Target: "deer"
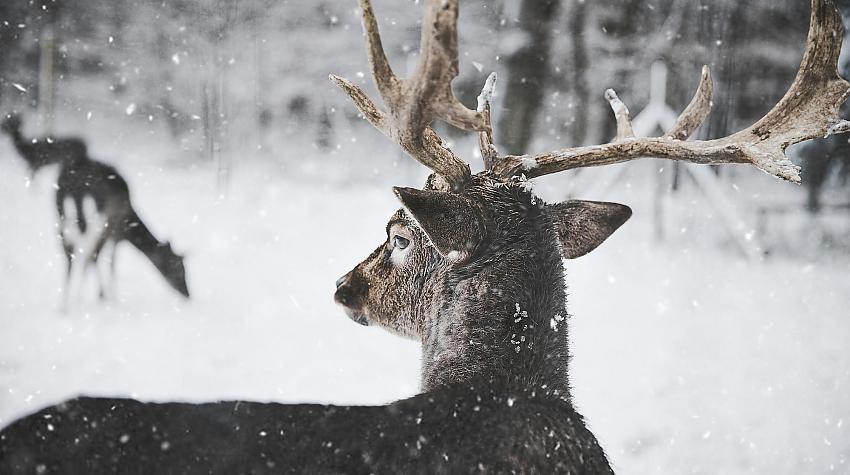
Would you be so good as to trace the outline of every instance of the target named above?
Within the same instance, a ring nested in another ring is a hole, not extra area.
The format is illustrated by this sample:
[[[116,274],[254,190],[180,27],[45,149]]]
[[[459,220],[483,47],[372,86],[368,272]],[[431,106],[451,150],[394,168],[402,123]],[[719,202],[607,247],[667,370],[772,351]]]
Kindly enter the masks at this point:
[[[360,87],[334,74],[330,79],[344,90],[369,122],[432,172],[423,188],[394,187],[401,206],[387,222],[386,239],[364,260],[337,281],[334,298],[351,320],[421,342],[421,394],[383,406],[344,406],[233,401],[194,404],[173,402],[153,403],[121,398],[75,398],[19,419],[0,432],[0,469],[5,473],[49,472],[228,473],[454,473],[459,472],[614,473],[605,453],[572,401],[568,370],[568,315],[566,305],[564,258],[578,257],[595,249],[631,216],[628,206],[613,203],[578,201],[549,204],[535,196],[526,179],[574,168],[603,165],[651,156],[697,163],[748,163],[785,180],[799,181],[799,172],[784,154],[790,144],[850,129],[837,115],[838,106],[850,93],[850,85],[835,73],[843,27],[832,0],[813,0],[809,37],[800,72],[782,101],[753,126],[718,140],[686,141],[711,110],[712,81],[706,67],[694,98],[669,132],[658,138],[633,138],[628,110],[612,90],[606,94],[618,121],[618,137],[608,144],[563,149],[531,155],[500,155],[494,144],[489,116],[495,77],[488,78],[476,109],[466,108],[451,94],[451,81],[457,74],[457,0],[425,0],[419,68],[407,79],[397,78],[386,59],[370,0],[359,0],[372,76],[386,109],[382,111]],[[472,174],[468,163],[451,151],[430,125],[438,119],[478,135],[485,170]]]
[[[25,139],[20,129],[22,122],[18,114],[10,114],[1,126],[11,137],[19,154],[27,163],[33,173],[48,165],[59,164],[59,173],[55,189],[55,204],[59,219],[59,234],[67,264],[64,287],[60,309],[67,312],[72,299],[80,296],[88,269],[95,269],[99,287],[99,297],[104,300],[115,296],[115,251],[118,244],[126,240],[145,255],[172,288],[185,297],[189,297],[183,257],[174,252],[169,241],[159,241],[143,222],[132,206],[127,182],[113,166],[90,158],[84,142],[77,138],[51,138]]]

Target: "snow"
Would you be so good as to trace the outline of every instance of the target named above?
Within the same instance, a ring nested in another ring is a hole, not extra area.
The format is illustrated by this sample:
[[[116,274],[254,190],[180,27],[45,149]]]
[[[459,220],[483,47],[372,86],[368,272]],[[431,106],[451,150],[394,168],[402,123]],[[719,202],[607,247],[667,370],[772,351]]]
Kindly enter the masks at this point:
[[[528,157],[522,157],[520,158],[523,170],[528,171],[532,170],[539,167],[539,164],[536,159]]]
[[[340,160],[393,162],[398,154],[377,135],[372,143],[362,134],[357,146],[375,151],[372,155],[322,152],[298,147],[300,172],[277,167],[273,162],[246,158],[233,173],[226,191],[217,188],[214,167],[168,164],[155,140],[125,146],[128,136],[99,133],[92,142],[97,156],[111,157],[130,184],[133,199],[142,218],[160,239],[170,239],[177,252],[186,252],[191,301],[181,300],[134,249],[125,244],[118,252],[117,300],[99,305],[90,281],[90,298],[65,314],[58,313],[64,261],[58,242],[52,192],[55,170],[38,174],[28,187],[28,172],[3,138],[0,148],[0,286],[0,425],[44,406],[78,394],[128,396],[149,400],[207,401],[223,399],[380,405],[418,392],[419,350],[415,343],[351,322],[332,301],[334,282],[384,240],[385,222],[399,206],[388,185],[421,186],[424,169],[400,166],[386,175],[361,175],[356,182],[310,174],[311,166],[325,172],[336,170]],[[575,402],[620,473],[815,473],[848,471],[850,403],[850,351],[846,342],[850,331],[850,262],[845,254],[805,260],[784,254],[761,262],[743,261],[734,250],[709,241],[718,219],[700,194],[683,195],[673,206],[678,228],[688,230],[659,245],[652,240],[652,181],[626,178],[627,186],[580,198],[619,201],[634,207],[634,218],[590,256],[567,262],[570,318],[568,322],[571,339],[571,379]],[[800,189],[757,173],[740,177],[729,199],[743,208],[761,196],[800,196]],[[563,182],[553,179],[535,187],[549,201],[563,199]],[[594,182],[594,170],[582,174]]]
[[[493,71],[487,78],[480,94],[477,99],[477,112],[484,112],[488,104],[492,103],[492,98],[495,93],[495,91],[497,80],[497,74]]]
[[[647,473],[661,465],[663,473],[734,473],[752,470],[758,473],[821,473],[831,465],[847,467],[845,458],[850,448],[850,436],[836,424],[850,414],[850,400],[846,397],[850,376],[850,353],[845,342],[850,328],[846,310],[850,292],[846,262],[840,266],[787,262],[770,262],[754,265],[733,262],[719,253],[684,255],[676,250],[630,250],[625,254],[600,252],[572,265],[572,276],[586,275],[586,279],[570,279],[571,305],[572,374],[577,403],[617,465],[631,473]],[[603,272],[619,266],[617,282],[609,285]],[[824,436],[839,438],[841,450],[822,443]],[[712,432],[711,439],[702,440],[702,434]],[[626,270],[615,263],[628,263]]]
[[[609,103],[615,115],[618,119],[624,115],[628,117],[629,112],[625,104],[620,100],[618,96],[614,90],[609,88],[605,90],[604,97]]]
[[[828,128],[825,138],[831,136],[829,135],[844,133],[850,131],[850,121],[844,120],[839,120]]]

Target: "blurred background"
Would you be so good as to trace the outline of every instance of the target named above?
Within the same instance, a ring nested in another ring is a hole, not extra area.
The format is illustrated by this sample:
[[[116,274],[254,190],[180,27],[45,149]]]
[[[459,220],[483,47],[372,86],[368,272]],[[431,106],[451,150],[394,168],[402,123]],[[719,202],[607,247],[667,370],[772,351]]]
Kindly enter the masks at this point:
[[[389,186],[421,186],[427,171],[360,118],[350,100],[326,79],[330,72],[351,79],[373,94],[356,2],[352,0],[13,0],[0,3],[0,114],[21,113],[24,137],[80,137],[94,158],[114,165],[129,183],[134,205],[153,233],[186,254],[191,301],[181,300],[135,248],[119,247],[117,298],[99,303],[94,290],[68,313],[59,313],[65,263],[59,243],[54,202],[55,166],[32,173],[5,135],[0,140],[0,424],[75,394],[125,395],[150,400],[240,399],[379,404],[418,392],[419,345],[349,321],[332,302],[333,283],[385,239],[384,223],[397,207]],[[621,473],[850,473],[850,158],[850,148],[845,135],[794,147],[790,153],[803,168],[804,186],[785,183],[745,166],[698,167],[651,159],[537,179],[535,191],[549,202],[575,198],[621,202],[635,209],[631,221],[593,254],[568,263],[572,351],[572,380],[577,405]],[[801,0],[496,0],[460,3],[460,76],[454,83],[456,94],[471,106],[491,70],[500,74],[494,108],[495,139],[502,152],[520,153],[607,142],[617,129],[602,91],[612,86],[630,107],[639,134],[658,135],[692,98],[703,63],[711,66],[715,82],[714,111],[694,137],[715,138],[745,128],[766,113],[784,95],[798,68],[808,28],[809,5]],[[396,72],[404,76],[417,61],[421,6],[419,1],[374,0],[385,47]],[[440,125],[440,133],[477,171],[482,168],[475,137]]]

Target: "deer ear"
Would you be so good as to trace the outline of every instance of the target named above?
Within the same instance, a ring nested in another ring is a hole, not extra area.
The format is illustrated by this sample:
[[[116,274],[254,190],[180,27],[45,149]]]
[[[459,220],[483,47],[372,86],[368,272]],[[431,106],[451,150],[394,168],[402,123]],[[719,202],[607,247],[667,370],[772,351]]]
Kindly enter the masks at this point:
[[[615,231],[630,218],[632,211],[628,206],[615,203],[573,200],[546,206],[555,224],[562,249],[562,258],[571,259],[583,256],[596,248]]]
[[[410,216],[415,220],[441,255],[455,261],[462,261],[470,257],[483,238],[483,230],[478,213],[474,209],[467,199],[453,193],[438,191],[420,190],[412,188],[393,187],[393,190]]]

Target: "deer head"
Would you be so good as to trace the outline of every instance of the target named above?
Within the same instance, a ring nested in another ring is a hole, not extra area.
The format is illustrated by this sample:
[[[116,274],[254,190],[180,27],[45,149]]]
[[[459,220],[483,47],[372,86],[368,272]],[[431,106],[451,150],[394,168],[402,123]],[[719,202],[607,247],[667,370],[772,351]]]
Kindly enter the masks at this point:
[[[397,78],[385,57],[370,0],[360,0],[373,79],[388,111],[381,110],[358,86],[332,74],[331,79],[348,94],[366,119],[413,157],[434,171],[423,189],[394,188],[402,206],[387,223],[387,239],[365,260],[338,281],[335,299],[357,323],[378,325],[400,335],[421,340],[423,347],[423,390],[476,377],[517,382],[522,387],[547,387],[558,394],[568,395],[566,317],[562,258],[574,258],[593,250],[630,217],[631,210],[623,204],[576,201],[546,205],[529,190],[526,179],[573,168],[599,166],[648,156],[706,164],[748,163],[783,179],[799,182],[799,170],[783,154],[790,144],[847,130],[850,125],[838,118],[838,108],[850,91],[850,85],[835,73],[844,26],[830,0],[813,0],[810,32],[801,69],[786,96],[763,118],[748,129],[718,140],[686,141],[707,115],[711,106],[712,82],[706,66],[695,96],[671,130],[659,138],[634,138],[628,109],[611,89],[605,95],[617,117],[618,135],[613,143],[519,156],[501,156],[493,144],[489,109],[496,76],[488,78],[475,110],[468,109],[452,95],[450,83],[457,74],[457,0],[426,0],[419,65],[410,79]],[[478,131],[485,171],[472,175],[468,165],[449,150],[430,126],[436,118],[467,131]]]
[[[19,132],[22,124],[19,114],[12,112],[14,113],[8,113],[0,124],[0,128],[3,132],[11,135]]]
[[[164,242],[154,247],[148,257],[157,269],[163,276],[172,288],[187,298],[190,296],[186,281],[184,262],[184,257],[175,253],[172,248],[170,242]]]
[[[377,325],[399,335],[421,341],[424,346],[423,387],[427,389],[473,375],[515,379],[538,374],[542,368],[551,389],[567,394],[567,344],[564,326],[566,317],[562,257],[576,257],[592,250],[630,217],[630,208],[619,204],[572,201],[557,205],[547,205],[533,195],[522,181],[504,182],[486,173],[472,176],[462,191],[452,192],[433,184],[439,180],[434,175],[423,189],[393,188],[403,207],[394,213],[387,225],[387,237],[370,256],[338,281],[335,299],[352,319],[363,325]],[[525,356],[536,354],[536,347],[549,354],[550,363],[535,365]]]

